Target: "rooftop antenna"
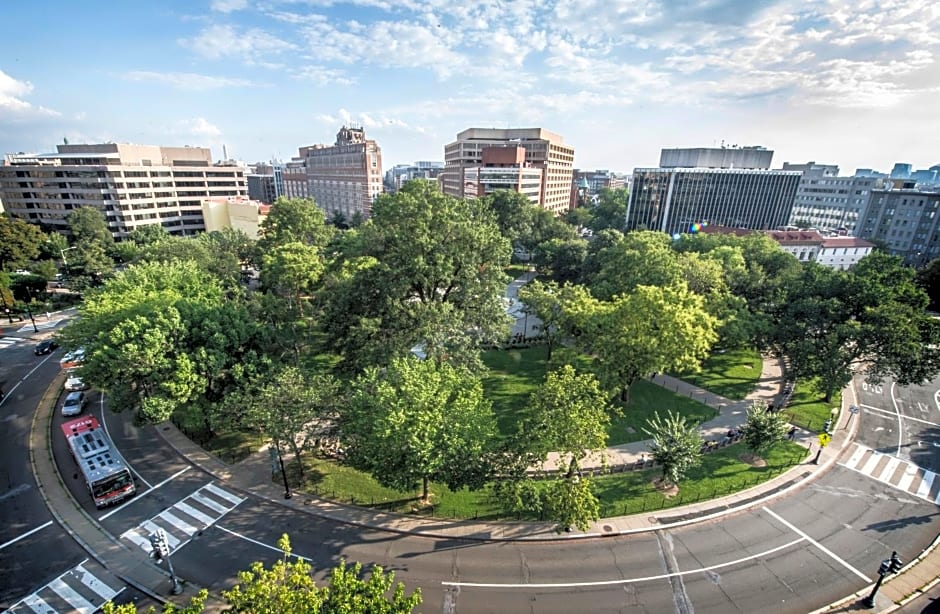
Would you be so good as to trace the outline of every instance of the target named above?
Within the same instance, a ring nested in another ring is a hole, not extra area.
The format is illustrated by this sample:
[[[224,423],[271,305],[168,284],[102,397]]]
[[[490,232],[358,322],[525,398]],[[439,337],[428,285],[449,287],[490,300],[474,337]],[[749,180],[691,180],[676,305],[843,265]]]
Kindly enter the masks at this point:
[[[228,159],[226,146],[227,145],[223,144],[223,160],[227,160]]]

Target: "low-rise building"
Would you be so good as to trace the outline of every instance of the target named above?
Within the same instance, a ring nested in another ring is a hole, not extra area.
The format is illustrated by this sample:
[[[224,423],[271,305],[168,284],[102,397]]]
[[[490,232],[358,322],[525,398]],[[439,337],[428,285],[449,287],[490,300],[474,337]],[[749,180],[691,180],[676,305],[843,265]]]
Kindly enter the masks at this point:
[[[250,238],[255,239],[259,238],[259,230],[270,209],[269,205],[256,200],[234,197],[227,198],[212,198],[202,201],[202,208],[206,232],[218,231],[229,228],[243,232]]]

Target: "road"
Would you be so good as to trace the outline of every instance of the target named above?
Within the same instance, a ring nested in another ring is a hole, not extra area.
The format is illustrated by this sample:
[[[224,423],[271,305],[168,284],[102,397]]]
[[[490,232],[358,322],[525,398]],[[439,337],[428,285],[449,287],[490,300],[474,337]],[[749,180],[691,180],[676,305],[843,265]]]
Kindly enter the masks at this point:
[[[141,492],[125,506],[98,512],[67,470],[64,477],[79,501],[111,533],[133,548],[147,548],[146,535],[156,527],[164,528],[171,538],[173,564],[181,577],[215,589],[232,586],[237,572],[256,560],[271,562],[279,556],[274,545],[282,533],[289,533],[296,554],[309,558],[320,578],[342,558],[385,567],[410,587],[421,586],[424,596],[423,611],[468,612],[513,611],[570,612],[674,611],[679,612],[805,612],[863,588],[874,579],[878,563],[896,549],[909,560],[940,532],[940,517],[935,499],[940,480],[921,490],[938,459],[930,440],[937,428],[918,405],[940,388],[937,384],[909,389],[866,387],[859,382],[859,445],[849,447],[829,474],[794,493],[711,522],[628,536],[556,543],[482,543],[464,540],[437,540],[342,524],[288,509],[218,483],[167,448],[154,427],[134,428],[128,415],[108,412],[97,395],[92,395],[93,406],[137,476]],[[24,570],[48,569],[22,589],[35,591],[82,562],[84,554],[73,549],[74,557],[54,541],[54,524],[19,542],[33,544]],[[63,447],[53,448],[61,467],[72,467]],[[51,364],[36,371],[51,379],[58,365]],[[22,462],[22,456],[3,457],[7,468]],[[24,385],[24,407],[34,407],[39,395],[27,398]],[[48,553],[64,559],[43,568]],[[132,593],[123,588],[118,598],[132,598]],[[28,488],[10,498],[30,497]]]

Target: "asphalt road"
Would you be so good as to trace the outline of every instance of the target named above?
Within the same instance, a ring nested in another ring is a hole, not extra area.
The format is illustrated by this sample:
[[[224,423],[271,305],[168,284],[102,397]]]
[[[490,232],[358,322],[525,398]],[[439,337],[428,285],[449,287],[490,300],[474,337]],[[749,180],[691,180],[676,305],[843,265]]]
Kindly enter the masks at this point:
[[[36,357],[33,352],[36,343],[28,333],[17,333],[20,323],[11,328],[6,321],[0,323],[6,335],[0,340],[0,385],[6,394],[0,405],[0,611],[8,608],[22,596],[49,582],[81,562],[87,555],[53,520],[38,491],[28,460],[28,436],[34,411],[49,382],[59,370],[57,350],[52,355]]]

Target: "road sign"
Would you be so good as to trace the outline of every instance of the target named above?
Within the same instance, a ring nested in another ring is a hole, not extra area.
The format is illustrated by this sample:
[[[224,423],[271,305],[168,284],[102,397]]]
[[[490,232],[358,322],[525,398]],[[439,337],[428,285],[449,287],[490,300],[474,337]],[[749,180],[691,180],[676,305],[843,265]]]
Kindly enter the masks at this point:
[[[819,434],[818,439],[820,447],[826,447],[830,443],[831,439],[831,435],[825,432]]]
[[[859,413],[859,408],[855,405],[851,405],[849,409],[852,414],[856,414]]]

